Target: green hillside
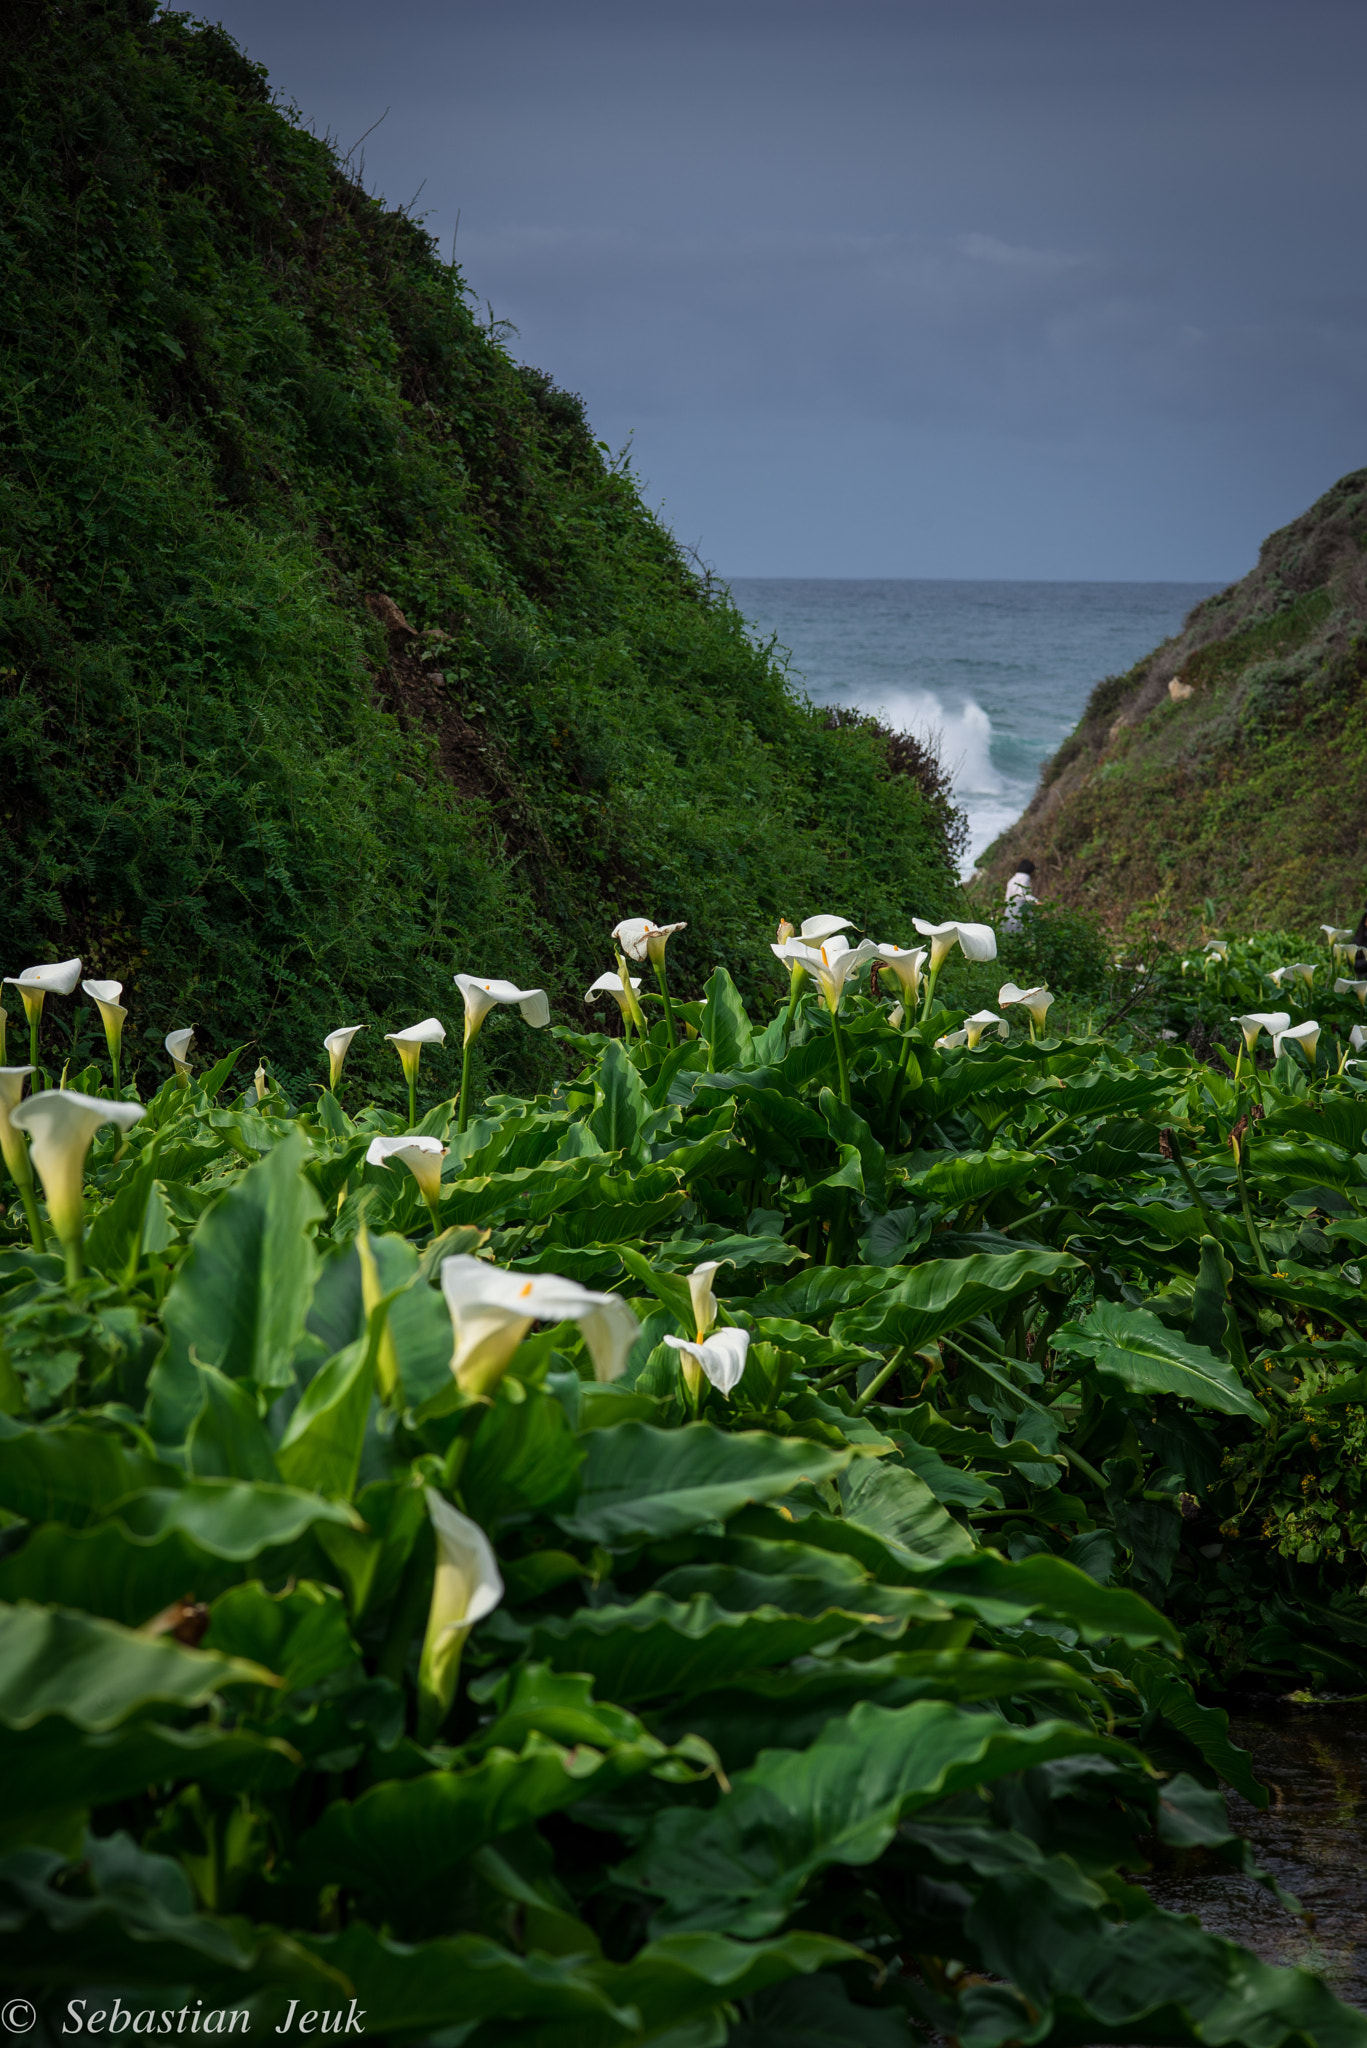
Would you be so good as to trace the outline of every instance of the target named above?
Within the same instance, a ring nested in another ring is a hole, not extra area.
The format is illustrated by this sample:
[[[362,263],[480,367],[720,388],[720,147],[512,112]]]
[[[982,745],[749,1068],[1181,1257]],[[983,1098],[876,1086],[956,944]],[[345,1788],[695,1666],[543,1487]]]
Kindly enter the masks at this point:
[[[1002,882],[1022,855],[1034,856],[1043,893],[1119,921],[1135,911],[1176,935],[1189,926],[1209,898],[1220,924],[1308,926],[1354,918],[1367,896],[1367,727],[1362,716],[1367,673],[1367,470],[1344,477],[1303,516],[1265,541],[1256,568],[1242,581],[1197,606],[1180,632],[1123,675],[1099,683],[1078,726],[1044,770],[1038,792],[1021,820],[997,841],[981,863],[985,875]]]
[[[743,987],[775,972],[765,942],[778,915],[838,909],[892,929],[949,902],[955,817],[934,766],[861,720],[835,724],[792,694],[773,658],[752,646],[728,597],[686,560],[569,394],[513,356],[417,222],[367,193],[331,149],[287,113],[223,31],[135,0],[27,0],[0,27],[4,426],[0,470],[1,971],[80,953],[89,973],[122,979],[136,1053],[159,1079],[165,1029],[194,1023],[204,1051],[254,1039],[287,1077],[315,1072],[320,1035],[342,1021],[372,1025],[355,1048],[371,1086],[398,1101],[399,1072],[379,1034],[430,1012],[456,1023],[455,969],[547,985],[562,1014],[607,965],[606,931],[628,913],[688,921],[670,956],[684,991],[722,960]],[[479,1041],[489,1079],[523,1079],[556,1048],[499,1019]],[[459,1050],[448,1045],[432,1075],[454,1081]]]

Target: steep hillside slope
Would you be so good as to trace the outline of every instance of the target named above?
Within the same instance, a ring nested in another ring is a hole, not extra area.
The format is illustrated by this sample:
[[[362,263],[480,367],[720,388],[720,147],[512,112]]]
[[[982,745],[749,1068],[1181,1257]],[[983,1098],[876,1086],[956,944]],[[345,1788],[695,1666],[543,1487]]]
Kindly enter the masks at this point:
[[[355,1047],[372,1086],[398,1097],[398,1069],[380,1033],[432,1011],[454,1023],[456,968],[543,983],[587,1025],[582,991],[609,961],[605,933],[625,913],[684,920],[675,973],[685,990],[719,958],[743,981],[775,972],[764,941],[779,913],[839,907],[894,930],[953,894],[947,796],[866,722],[837,727],[793,696],[725,598],[691,567],[586,423],[582,403],[512,357],[418,224],[366,194],[331,149],[273,103],[266,80],[221,31],[133,0],[21,0],[0,23],[0,807],[0,973],[80,952],[92,973],[124,980],[135,1048],[155,1072],[168,1025],[195,1023],[204,1050],[253,1039],[290,1075],[315,1072],[320,1034],[343,1020],[372,1025]],[[479,1041],[491,1073],[530,1072],[556,1048],[501,1017]],[[433,1083],[454,1079],[459,1048],[435,1057]],[[57,1035],[84,1006],[49,1005]]]
[[[1178,634],[1122,676],[1099,683],[1078,726],[1043,771],[1038,792],[1021,820],[988,849],[980,870],[999,884],[1027,853],[1037,861],[1039,893],[1095,909],[1114,922],[1141,908],[1177,932],[1210,900],[1221,923],[1301,924],[1354,918],[1367,897],[1367,470],[1344,477],[1303,516],[1265,541],[1256,568],[1238,584],[1198,605]]]

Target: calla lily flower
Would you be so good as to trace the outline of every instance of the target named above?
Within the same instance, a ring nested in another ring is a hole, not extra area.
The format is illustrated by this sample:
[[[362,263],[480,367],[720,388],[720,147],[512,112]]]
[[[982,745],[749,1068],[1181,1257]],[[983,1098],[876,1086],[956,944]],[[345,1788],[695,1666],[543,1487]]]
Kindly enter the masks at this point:
[[[383,1166],[396,1163],[409,1167],[432,1217],[434,1230],[440,1228],[438,1218],[441,1178],[441,1164],[449,1149],[434,1136],[409,1134],[396,1136],[377,1136],[371,1142],[365,1156],[367,1165]]]
[[[1312,986],[1315,970],[1314,964],[1298,962],[1271,971],[1270,977],[1279,987],[1287,976],[1302,978],[1308,987]]]
[[[981,924],[950,922],[936,925],[916,917],[913,921],[917,933],[931,940],[930,957],[931,975],[937,974],[945,959],[957,943],[970,961],[987,962],[997,957],[996,937],[990,926]]]
[[[1203,951],[1207,958],[1207,965],[1212,961],[1226,962],[1228,958],[1229,946],[1228,942],[1221,939],[1213,939],[1205,943]]]
[[[44,1000],[47,994],[70,995],[80,979],[81,961],[77,958],[63,963],[37,965],[26,968],[16,977],[4,976],[4,984],[18,987],[30,1026],[30,1060],[37,1067],[39,1027]]]
[[[633,1022],[631,997],[637,993],[641,985],[639,977],[629,976],[625,978],[620,974],[608,971],[600,975],[586,992],[585,999],[587,1003],[604,994],[610,995],[616,1002],[624,1018]]]
[[[881,973],[893,976],[899,984],[907,1005],[913,1007],[919,996],[928,950],[925,946],[908,950],[886,942],[877,945],[876,951]]]
[[[1340,995],[1350,993],[1355,994],[1361,1004],[1367,1005],[1367,980],[1353,980],[1339,978],[1334,982],[1334,993]]]
[[[1245,1047],[1252,1054],[1261,1031],[1265,1029],[1272,1035],[1286,1030],[1290,1023],[1289,1013],[1279,1011],[1267,1013],[1247,1013],[1231,1020],[1238,1024],[1243,1034]]]
[[[1313,1069],[1321,1026],[1317,1021],[1307,1020],[1293,1027],[1283,1028],[1273,1033],[1273,1046],[1274,1056],[1280,1056],[1287,1043],[1299,1043]]]
[[[1023,990],[1011,981],[1001,986],[999,992],[999,1002],[1003,1008],[1016,1005],[1025,1007],[1031,1019],[1031,1032],[1033,1037],[1036,1029],[1045,1029],[1047,1013],[1056,996],[1043,985]]]
[[[966,1018],[964,1027],[967,1037],[967,1045],[970,1050],[976,1049],[984,1033],[994,1028],[1001,1039],[1009,1038],[1009,1024],[996,1013],[986,1010],[982,1010]]]
[[[534,1028],[544,1028],[549,1022],[549,1003],[545,991],[540,989],[523,990],[504,980],[487,980],[457,973],[453,979],[463,998],[465,1015],[458,1129],[463,1134],[467,1125],[472,1043],[492,1009],[501,1004],[516,1005],[526,1022]]]
[[[689,1289],[695,1324],[695,1336],[701,1343],[715,1324],[718,1312],[718,1305],[712,1284],[714,1275],[726,1261],[709,1261],[697,1266],[689,1277]]]
[[[430,1487],[425,1490],[429,1516],[436,1541],[436,1570],[419,1671],[419,1741],[431,1741],[445,1720],[455,1696],[462,1650],[472,1628],[499,1605],[505,1591],[494,1553],[483,1530]]]
[[[655,971],[664,1010],[667,1040],[671,1051],[678,1045],[666,968],[666,946],[669,938],[676,932],[687,928],[684,922],[659,927],[646,917],[620,921],[611,934],[619,944],[625,958],[638,962],[649,960]]]
[[[166,1051],[173,1061],[174,1069],[183,1086],[188,1085],[191,1073],[188,1058],[190,1046],[194,1036],[194,1026],[168,1032],[164,1042]]]
[[[263,1101],[269,1089],[269,1078],[262,1060],[253,1074],[253,1083],[257,1102]]]
[[[817,948],[795,938],[773,947],[777,956],[791,966],[799,966],[815,980],[830,1013],[837,1060],[841,1101],[847,1106],[851,1103],[847,1058],[839,1018],[840,1003],[847,981],[878,954],[878,947],[867,938],[852,948],[842,934],[837,933]]]
[[[600,1383],[619,1378],[641,1328],[635,1316],[621,1296],[590,1291],[574,1281],[554,1275],[525,1275],[509,1272],[466,1254],[441,1261],[441,1285],[452,1319],[455,1343],[450,1368],[462,1390],[473,1397],[491,1395],[534,1321],[577,1321]]]
[[[743,1376],[751,1333],[742,1329],[729,1327],[715,1331],[700,1342],[692,1343],[671,1335],[665,1335],[664,1343],[683,1354],[685,1381],[695,1400],[700,1383],[698,1375],[702,1375],[724,1396],[728,1398]]]
[[[804,919],[795,934],[806,944],[818,946],[836,934],[847,930],[855,920],[848,917],[839,917],[826,914]]]
[[[358,1025],[339,1028],[329,1033],[322,1042],[329,1057],[330,1067],[329,1089],[335,1093],[340,1081],[346,1054],[355,1035],[366,1026]]]
[[[903,1004],[899,1001],[893,1007],[889,1013],[888,1020],[892,1029],[897,1030],[901,1029],[905,1020],[906,1014]]]
[[[10,1122],[16,1129],[27,1132],[31,1140],[33,1163],[44,1186],[49,1215],[66,1253],[69,1279],[80,1276],[83,1229],[83,1182],[85,1161],[94,1132],[105,1122],[113,1123],[122,1131],[128,1130],[146,1114],[140,1104],[107,1101],[74,1091],[46,1090],[21,1102],[10,1113]]]
[[[1321,929],[1328,943],[1334,947],[1345,947],[1352,944],[1355,939],[1355,931],[1351,928],[1339,928],[1324,924]]]
[[[1350,1042],[1355,1051],[1360,1051],[1367,1046],[1367,1028],[1362,1025],[1353,1026],[1350,1036]]]
[[[934,1042],[934,1049],[940,1051],[959,1048],[968,1044],[969,1035],[966,1025],[951,1033],[943,1035]]]
[[[121,1038],[127,1011],[119,1002],[123,986],[118,980],[86,980],[81,983],[82,992],[96,1005],[101,1017],[110,1057],[115,1093],[120,1089]]]
[[[446,1029],[436,1018],[429,1018],[403,1031],[385,1034],[386,1040],[395,1044],[409,1091],[409,1125],[416,1123],[416,1087],[422,1045],[431,1043],[445,1045]]]
[[[649,961],[658,968],[664,962],[666,942],[676,932],[687,928],[686,921],[658,927],[649,919],[640,917],[621,921],[613,930],[611,936],[618,941],[628,958],[637,962]]]
[[[35,1250],[46,1250],[45,1238],[36,1205],[33,1177],[27,1142],[22,1131],[13,1126],[12,1115],[21,1103],[25,1079],[37,1072],[33,1066],[0,1067],[0,1153],[19,1191]]]

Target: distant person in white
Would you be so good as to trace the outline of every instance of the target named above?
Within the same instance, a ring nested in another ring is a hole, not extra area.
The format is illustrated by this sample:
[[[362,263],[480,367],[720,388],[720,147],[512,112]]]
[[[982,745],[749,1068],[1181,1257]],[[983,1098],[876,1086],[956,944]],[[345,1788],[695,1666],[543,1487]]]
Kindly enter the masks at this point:
[[[1033,861],[1024,858],[1017,870],[1007,882],[1005,891],[1006,909],[1003,926],[1008,932],[1017,933],[1023,928],[1022,909],[1025,904],[1034,904],[1037,900],[1033,893],[1032,885],[1035,868]]]

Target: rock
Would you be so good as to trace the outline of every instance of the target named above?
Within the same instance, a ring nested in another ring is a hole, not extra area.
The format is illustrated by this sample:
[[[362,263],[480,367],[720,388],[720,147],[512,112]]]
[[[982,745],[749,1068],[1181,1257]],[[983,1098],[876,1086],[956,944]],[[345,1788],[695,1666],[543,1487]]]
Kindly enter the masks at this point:
[[[1180,677],[1173,677],[1168,684],[1168,692],[1170,699],[1174,702],[1180,702],[1191,698],[1195,693],[1195,685],[1185,683]]]

